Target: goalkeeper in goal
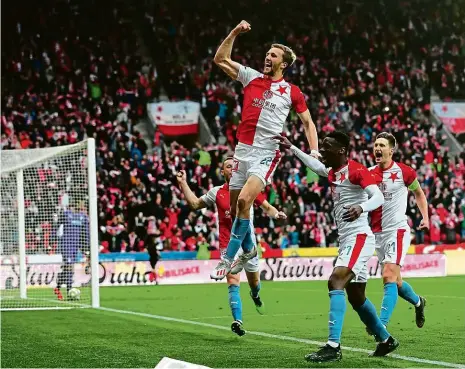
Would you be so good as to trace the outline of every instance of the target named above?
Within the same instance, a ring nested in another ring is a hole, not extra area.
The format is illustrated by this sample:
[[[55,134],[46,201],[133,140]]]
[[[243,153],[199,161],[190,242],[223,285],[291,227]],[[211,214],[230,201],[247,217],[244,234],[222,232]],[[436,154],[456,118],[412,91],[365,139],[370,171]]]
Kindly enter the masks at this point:
[[[90,248],[89,219],[84,201],[75,198],[70,200],[70,205],[68,210],[65,205],[61,211],[58,232],[57,231],[58,241],[57,254],[62,254],[62,260],[61,271],[57,277],[57,287],[53,290],[59,301],[64,299],[61,291],[61,286],[66,285],[67,296],[73,284],[74,274],[74,264],[78,261],[79,251],[87,255]]]

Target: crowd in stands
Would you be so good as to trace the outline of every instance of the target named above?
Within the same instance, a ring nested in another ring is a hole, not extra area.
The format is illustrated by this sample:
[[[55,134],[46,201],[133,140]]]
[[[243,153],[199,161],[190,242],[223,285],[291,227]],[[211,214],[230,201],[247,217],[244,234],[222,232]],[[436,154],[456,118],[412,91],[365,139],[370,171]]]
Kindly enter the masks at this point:
[[[412,196],[408,207],[415,243],[454,243],[465,238],[465,156],[449,158],[441,131],[428,122],[431,87],[443,99],[465,99],[465,31],[462,1],[439,4],[430,0],[354,2],[322,1],[281,3],[268,0],[240,1],[228,8],[225,3],[211,0],[190,3],[180,0],[145,2],[140,7],[144,40],[158,68],[138,56],[138,40],[122,5],[104,1],[97,9],[93,3],[79,2],[71,3],[48,0],[30,9],[16,8],[4,26],[10,32],[2,47],[2,149],[46,147],[72,143],[94,136],[97,141],[100,252],[143,251],[148,241],[155,243],[160,250],[196,250],[202,243],[214,248],[218,245],[215,209],[191,212],[177,186],[175,174],[181,168],[186,170],[193,190],[199,195],[223,181],[220,174],[222,158],[235,147],[235,132],[240,121],[242,92],[240,85],[230,81],[212,62],[216,48],[232,27],[244,18],[252,23],[252,31],[238,38],[233,51],[233,59],[258,70],[262,68],[266,50],[272,42],[284,43],[296,51],[298,58],[285,77],[302,89],[320,136],[337,128],[351,132],[351,158],[369,166],[374,164],[371,153],[373,139],[378,132],[389,129],[400,143],[396,159],[415,167],[430,204],[431,229],[427,234],[415,230],[421,219]],[[286,212],[289,220],[276,222],[258,211],[255,220],[258,238],[264,247],[335,246],[337,234],[331,212],[332,205],[327,182],[319,178],[292,156],[286,155],[277,169],[273,185],[266,189],[269,202]],[[174,141],[166,146],[158,133],[155,140],[156,150],[150,151],[134,126],[145,113],[145,102],[158,97],[161,83],[172,100],[191,99],[201,103],[203,113],[216,137],[223,135],[228,139],[225,146],[186,148]],[[287,132],[293,143],[306,150],[307,144],[298,117],[291,112]],[[40,233],[41,224],[32,224],[35,232]]]
[[[20,3],[7,3],[4,10],[8,14],[1,27],[9,32],[2,40],[2,90],[1,149],[30,149],[72,144],[89,137],[96,138],[98,173],[99,216],[101,230],[100,238],[104,241],[121,232],[117,219],[128,219],[128,211],[126,203],[131,201],[131,189],[138,187],[131,179],[147,160],[147,145],[134,127],[140,118],[144,116],[147,101],[157,97],[160,88],[155,67],[139,55],[139,45],[132,26],[121,7],[110,1],[102,1],[97,5],[92,2],[68,2],[48,0],[30,6],[24,6]],[[50,224],[61,208],[57,197],[53,202],[31,191],[26,202],[28,248],[33,249],[43,244],[44,234],[50,231]],[[59,183],[55,172],[48,176],[38,176],[39,181]]]
[[[434,1],[386,1],[358,2],[323,1],[280,3],[267,0],[239,1],[233,8],[214,1],[187,4],[181,1],[154,3],[145,12],[145,34],[163,53],[158,62],[169,97],[173,100],[192,99],[200,102],[205,116],[214,134],[226,136],[231,148],[236,144],[235,133],[241,118],[242,85],[231,81],[213,62],[213,57],[220,42],[242,18],[252,23],[252,31],[237,38],[233,50],[232,59],[261,71],[265,53],[273,41],[293,47],[298,58],[285,77],[300,87],[306,96],[307,103],[321,136],[337,128],[352,133],[351,158],[371,167],[374,163],[371,156],[373,140],[377,133],[388,129],[397,137],[399,148],[395,159],[414,166],[430,203],[431,229],[427,235],[416,230],[421,220],[412,195],[408,210],[414,235],[413,242],[456,242],[465,237],[465,209],[464,192],[465,156],[449,158],[440,129],[429,123],[431,89],[443,100],[465,99],[465,22],[461,2],[448,2],[440,6]],[[260,238],[274,247],[305,246],[325,246],[334,244],[337,235],[331,212],[331,202],[327,184],[301,165],[295,158],[286,156],[278,167],[273,185],[268,189],[270,202],[283,208],[290,216],[287,224],[278,225],[259,217],[256,221]],[[308,147],[298,117],[291,112],[287,132],[297,146]],[[209,188],[202,186],[199,193]]]

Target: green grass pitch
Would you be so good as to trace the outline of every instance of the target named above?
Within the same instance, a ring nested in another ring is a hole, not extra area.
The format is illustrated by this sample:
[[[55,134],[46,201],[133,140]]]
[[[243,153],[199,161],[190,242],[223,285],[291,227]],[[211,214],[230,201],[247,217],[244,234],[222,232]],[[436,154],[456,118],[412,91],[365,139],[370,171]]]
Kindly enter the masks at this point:
[[[243,337],[238,337],[228,330],[231,322],[226,284],[129,287],[110,287],[101,289],[101,306],[119,311],[84,309],[49,311],[23,311],[1,312],[1,367],[5,367],[124,368],[152,368],[165,356],[211,367],[263,367],[308,367],[312,365],[304,361],[303,356],[319,347],[299,339],[325,342],[327,337],[328,301],[326,282],[263,282],[261,294],[267,308],[267,316],[258,315],[248,294],[248,285],[241,284],[245,328],[251,332]],[[426,323],[421,330],[415,326],[413,308],[400,298],[388,329],[402,344],[395,353],[404,357],[440,361],[465,367],[465,277],[436,278],[408,279],[415,289],[427,298]],[[364,352],[343,350],[343,361],[326,365],[333,367],[389,367],[435,367],[431,364],[397,358],[371,358]],[[373,350],[376,344],[366,333],[357,315],[348,304],[342,337],[343,345],[355,348]],[[369,281],[367,294],[379,310],[382,297],[382,285],[379,279]],[[178,318],[173,321],[160,319],[156,316]],[[209,323],[204,326],[188,322]],[[138,314],[125,314],[121,311],[134,312]]]

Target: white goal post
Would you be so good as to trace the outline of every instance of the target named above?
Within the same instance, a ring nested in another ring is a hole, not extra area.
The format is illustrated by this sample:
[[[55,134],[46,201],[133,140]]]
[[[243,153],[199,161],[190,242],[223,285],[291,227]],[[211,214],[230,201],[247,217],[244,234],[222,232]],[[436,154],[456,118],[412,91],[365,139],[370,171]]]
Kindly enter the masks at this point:
[[[92,137],[76,144],[50,148],[18,150],[4,150],[0,152],[1,172],[0,227],[0,310],[51,309],[67,309],[79,307],[91,307],[98,308],[100,304],[99,290],[98,233],[98,216],[96,174],[95,141]]]

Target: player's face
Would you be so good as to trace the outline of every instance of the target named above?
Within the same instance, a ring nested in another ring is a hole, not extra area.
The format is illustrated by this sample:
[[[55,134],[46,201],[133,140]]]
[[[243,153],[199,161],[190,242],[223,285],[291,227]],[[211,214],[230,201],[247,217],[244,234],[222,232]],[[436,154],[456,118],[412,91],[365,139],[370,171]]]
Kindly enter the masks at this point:
[[[387,139],[383,138],[378,138],[375,142],[373,150],[375,160],[377,164],[385,162],[392,160],[392,157],[394,149],[390,147],[389,142]]]
[[[223,163],[223,167],[221,173],[224,177],[226,182],[229,183],[230,179],[232,175],[233,161],[232,159],[228,159]]]
[[[340,147],[340,146],[335,139],[329,137],[324,139],[321,147],[319,151],[322,157],[321,161],[326,167],[330,167],[335,168],[340,162],[341,155],[344,155],[345,149]]]
[[[280,49],[276,48],[271,48],[266,54],[263,73],[269,76],[274,76],[277,72],[281,71],[285,68],[287,64],[283,62],[284,51]]]

